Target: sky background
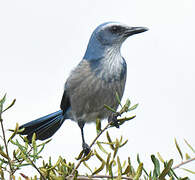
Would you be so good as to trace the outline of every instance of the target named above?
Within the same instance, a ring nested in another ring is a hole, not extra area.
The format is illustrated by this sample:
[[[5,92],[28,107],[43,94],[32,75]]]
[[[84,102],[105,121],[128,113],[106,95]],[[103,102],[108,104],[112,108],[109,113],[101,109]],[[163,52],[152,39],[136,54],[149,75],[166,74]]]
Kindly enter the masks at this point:
[[[129,97],[133,104],[140,103],[135,112],[137,116],[134,120],[124,125],[119,129],[110,129],[110,133],[114,137],[123,136],[129,140],[128,144],[120,151],[121,159],[126,159],[128,155],[135,162],[137,152],[147,168],[152,169],[150,155],[160,152],[164,159],[176,158],[175,166],[180,162],[174,143],[175,136],[185,151],[191,152],[183,142],[184,137],[195,147],[195,112],[194,108],[195,98],[195,28],[195,0],[125,0],[121,1],[101,0],[66,1],[60,0],[37,0],[31,1],[25,0],[11,1],[0,1],[0,97],[7,93],[7,103],[10,103],[15,97],[17,101],[13,108],[4,114],[6,128],[14,128],[16,122],[21,124],[58,110],[63,92],[63,86],[71,70],[77,65],[84,55],[91,33],[99,24],[109,21],[118,21],[131,26],[147,26],[150,30],[144,33],[133,36],[126,40],[122,47],[121,51],[128,64],[128,76],[123,101]],[[61,155],[69,160],[73,160],[81,150],[81,141],[80,130],[76,123],[67,120],[43,152],[43,157],[51,156],[55,158]],[[91,142],[96,134],[94,123],[85,126],[86,142]],[[189,166],[195,171],[195,161]]]

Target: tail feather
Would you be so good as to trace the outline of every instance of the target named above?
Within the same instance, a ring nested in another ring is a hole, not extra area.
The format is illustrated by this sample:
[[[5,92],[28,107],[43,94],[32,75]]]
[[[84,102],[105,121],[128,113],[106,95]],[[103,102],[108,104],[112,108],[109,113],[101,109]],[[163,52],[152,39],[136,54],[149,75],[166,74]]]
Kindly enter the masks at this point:
[[[65,119],[63,115],[62,110],[58,111],[48,115],[35,120],[27,123],[19,127],[19,129],[25,128],[24,129],[24,131],[19,134],[26,135],[30,143],[32,138],[33,133],[36,133],[36,139],[43,140],[44,140],[51,137],[61,126],[63,123]]]

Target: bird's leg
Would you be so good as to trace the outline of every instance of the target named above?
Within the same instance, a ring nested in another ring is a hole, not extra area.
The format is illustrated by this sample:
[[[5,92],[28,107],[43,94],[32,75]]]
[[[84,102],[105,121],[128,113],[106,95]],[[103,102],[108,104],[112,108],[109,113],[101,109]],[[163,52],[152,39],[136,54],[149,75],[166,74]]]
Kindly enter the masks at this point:
[[[119,120],[118,122],[117,117],[121,115],[121,114],[117,112],[115,113],[111,113],[109,117],[108,116],[108,120],[109,124],[111,122],[113,123],[111,124],[117,128],[119,128]]]
[[[90,148],[88,144],[86,142],[85,144],[84,134],[83,127],[84,129],[85,122],[80,120],[79,122],[78,120],[78,124],[81,130],[82,140],[82,145],[85,157],[90,151]]]

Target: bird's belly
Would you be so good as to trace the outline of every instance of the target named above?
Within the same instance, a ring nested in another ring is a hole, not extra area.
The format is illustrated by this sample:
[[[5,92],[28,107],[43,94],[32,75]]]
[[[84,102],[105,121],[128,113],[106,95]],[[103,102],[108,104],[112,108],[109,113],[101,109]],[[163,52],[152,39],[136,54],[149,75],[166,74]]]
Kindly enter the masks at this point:
[[[108,109],[105,108],[105,104],[111,107],[116,110],[118,106],[118,102],[116,98],[116,93],[120,94],[119,95],[119,98],[122,98],[124,87],[125,82],[121,81],[109,82],[110,83],[101,80],[95,79],[97,80],[83,81],[85,82],[79,86],[77,90],[74,91],[78,93],[75,93],[73,97],[72,95],[71,103],[71,107],[73,116],[75,121],[82,120],[89,122],[96,121],[97,118],[104,119],[108,117],[111,113]],[[84,83],[87,82],[88,82],[88,84]]]

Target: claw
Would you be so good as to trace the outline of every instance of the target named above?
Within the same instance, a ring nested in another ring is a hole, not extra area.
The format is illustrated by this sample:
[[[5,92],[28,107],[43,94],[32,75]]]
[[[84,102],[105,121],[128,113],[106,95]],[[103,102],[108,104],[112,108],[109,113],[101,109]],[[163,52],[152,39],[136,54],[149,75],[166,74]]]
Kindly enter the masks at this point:
[[[108,121],[109,123],[111,122],[113,123],[111,124],[117,128],[119,128],[119,121],[117,119],[118,116],[120,116],[120,113],[116,112],[118,113],[113,113],[108,117]]]
[[[83,142],[82,148],[83,146],[83,151],[85,156],[87,156],[91,150],[88,144],[84,143]]]

